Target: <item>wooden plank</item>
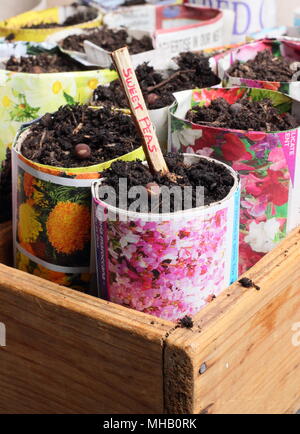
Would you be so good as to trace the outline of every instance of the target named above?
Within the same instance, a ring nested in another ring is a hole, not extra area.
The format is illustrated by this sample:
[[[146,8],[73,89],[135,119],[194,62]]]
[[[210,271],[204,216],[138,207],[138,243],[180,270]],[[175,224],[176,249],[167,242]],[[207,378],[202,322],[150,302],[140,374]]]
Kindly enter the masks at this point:
[[[0,225],[0,263],[3,263],[7,265],[11,265],[12,263],[12,227],[11,222],[6,222],[1,224]]]
[[[245,275],[261,287],[260,291],[242,288],[238,283],[233,285],[195,317],[193,330],[175,329],[166,340],[165,355],[165,395],[166,411],[170,413],[295,413],[300,407],[300,347],[294,346],[292,342],[293,333],[292,326],[300,322],[300,232],[298,228],[278,247],[264,258]]]
[[[163,339],[173,324],[152,317],[57,285],[0,264],[0,321],[6,325],[7,338],[6,347],[0,347],[0,412],[20,413],[161,413],[163,409]]]

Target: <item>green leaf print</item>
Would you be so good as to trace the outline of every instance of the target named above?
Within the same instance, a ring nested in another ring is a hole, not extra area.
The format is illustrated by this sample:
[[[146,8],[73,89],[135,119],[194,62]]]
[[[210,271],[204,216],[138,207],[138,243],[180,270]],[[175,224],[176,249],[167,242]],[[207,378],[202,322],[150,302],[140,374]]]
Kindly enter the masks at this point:
[[[287,203],[281,206],[275,206],[276,212],[276,217],[279,218],[286,218],[288,214],[288,205]]]
[[[186,128],[187,126],[186,122],[175,117],[172,117],[171,124],[171,132],[180,131]]]
[[[39,113],[40,107],[31,107],[27,102],[26,96],[23,94],[18,94],[17,96],[19,100],[19,103],[15,104],[14,103],[13,109],[9,112],[10,120],[13,121],[22,122],[30,120],[33,120],[37,118]]]
[[[65,92],[63,92],[64,97],[66,100],[67,104],[71,105],[75,105],[76,103],[75,99],[71,96],[69,95]]]
[[[264,89],[258,89],[254,88],[249,90],[248,96],[254,101],[260,101],[264,99],[270,99],[275,107],[280,106],[284,104],[288,104],[291,106],[292,102],[291,98],[281,93],[268,90]]]
[[[26,51],[27,55],[37,55],[43,53],[51,54],[55,54],[59,51],[56,47],[51,49],[47,49],[36,45],[28,44]]]

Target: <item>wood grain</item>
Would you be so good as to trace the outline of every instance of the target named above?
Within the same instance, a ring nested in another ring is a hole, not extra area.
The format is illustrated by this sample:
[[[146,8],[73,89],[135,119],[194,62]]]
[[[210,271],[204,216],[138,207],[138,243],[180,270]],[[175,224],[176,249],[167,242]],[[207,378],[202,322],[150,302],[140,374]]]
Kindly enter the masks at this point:
[[[16,270],[0,265],[0,322],[5,324],[7,332],[7,347],[0,347],[0,413],[161,413],[163,409],[163,339],[172,324],[135,311],[94,298],[40,279]]]
[[[7,265],[11,265],[12,263],[12,227],[11,222],[6,222],[1,224],[0,225],[0,263],[3,263]]]
[[[298,228],[278,247],[259,262],[246,276],[254,280],[261,290],[245,289],[238,283],[233,285],[194,318],[193,330],[177,329],[166,339],[165,360],[165,389],[166,411],[170,413],[293,413],[300,408],[300,348],[292,345],[292,325],[300,321],[300,232]],[[203,374],[198,373],[201,366]]]
[[[0,347],[0,413],[90,413],[219,413],[295,413],[300,407],[300,347],[292,346],[293,324],[300,322],[300,233],[297,229],[281,244],[245,275],[253,280],[262,290],[246,289],[235,283],[194,318],[194,327],[190,330],[177,328],[171,323],[67,289],[0,264],[0,321],[7,327],[7,347]],[[4,259],[11,240],[9,225],[0,226],[0,260]]]

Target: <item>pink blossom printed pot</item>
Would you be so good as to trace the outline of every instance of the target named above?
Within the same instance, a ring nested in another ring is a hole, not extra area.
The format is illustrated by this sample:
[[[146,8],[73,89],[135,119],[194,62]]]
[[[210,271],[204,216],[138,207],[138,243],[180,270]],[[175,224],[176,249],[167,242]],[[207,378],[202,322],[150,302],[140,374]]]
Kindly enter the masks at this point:
[[[178,212],[161,214],[148,214],[128,211],[108,205],[100,200],[98,194],[102,181],[93,183],[92,190],[94,201],[94,223],[96,251],[96,265],[98,281],[99,296],[106,299],[155,316],[174,321],[186,315],[192,315],[197,312],[237,278],[238,264],[238,237],[240,189],[239,177],[230,167],[226,166],[234,178],[234,184],[228,196],[218,203]],[[185,155],[185,162],[192,164],[203,157],[195,155]],[[103,220],[103,208],[116,214],[117,218]]]

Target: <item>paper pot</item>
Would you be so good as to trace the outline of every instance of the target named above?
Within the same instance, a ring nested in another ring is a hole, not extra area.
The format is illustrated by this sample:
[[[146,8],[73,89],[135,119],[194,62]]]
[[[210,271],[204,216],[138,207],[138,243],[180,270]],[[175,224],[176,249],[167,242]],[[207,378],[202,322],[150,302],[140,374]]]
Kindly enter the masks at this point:
[[[277,0],[200,0],[187,0],[187,3],[195,4],[201,6],[208,6],[222,9],[223,10],[229,9],[233,12],[235,17],[232,29],[232,42],[245,42],[246,36],[251,33],[268,28],[274,28],[277,24]]]
[[[299,193],[300,179],[300,157],[299,128],[282,132],[269,133],[215,128],[197,125],[185,120],[185,114],[193,106],[199,104],[208,104],[213,100],[220,97],[224,98],[230,103],[235,103],[244,95],[257,100],[268,98],[284,113],[290,111],[300,119],[299,103],[289,97],[277,92],[261,89],[233,88],[231,89],[206,89],[183,92],[177,95],[177,101],[170,109],[170,121],[169,150],[194,153],[210,156],[230,164],[235,170],[239,171],[242,181],[240,235],[240,273],[245,272],[276,245],[288,232],[300,223],[300,197]]]
[[[47,42],[58,44],[63,52],[65,52],[74,58],[89,65],[96,65],[102,68],[110,68],[112,65],[111,53],[99,46],[89,41],[84,41],[84,52],[62,49],[63,40],[72,35],[80,35],[89,34],[88,29],[81,29],[75,28],[73,29],[64,30],[51,35],[47,38]],[[153,49],[151,50],[131,55],[131,59],[134,67],[135,67],[144,62],[152,63],[153,60],[169,58],[170,56],[168,50],[157,50]],[[152,34],[147,31],[128,29],[126,27],[129,37],[140,39],[145,36],[152,38]],[[121,28],[112,27],[115,30],[120,30]],[[171,67],[173,66],[171,62]]]
[[[173,55],[185,51],[197,50],[216,47],[230,43],[223,12],[218,9],[193,7],[192,5],[147,5],[128,7],[122,7],[106,14],[103,19],[104,23],[111,27],[125,26],[129,28],[153,32],[155,41],[155,48],[162,49],[166,49]]]
[[[145,214],[130,212],[107,205],[99,200],[98,191],[102,181],[93,183],[95,234],[97,251],[96,260],[99,294],[103,298],[169,320],[176,320],[186,315],[193,315],[237,278],[238,256],[239,187],[239,179],[236,173],[228,167],[235,179],[235,184],[227,197],[218,203],[180,212],[165,214]],[[103,207],[116,213],[120,218],[103,220]],[[186,162],[193,163],[203,157],[192,155],[185,155]],[[128,217],[128,221],[121,221],[124,214]]]
[[[20,154],[21,144],[29,131],[27,127],[17,137],[12,150],[13,178],[13,219],[15,266],[20,269],[63,285],[84,291],[88,291],[90,280],[90,265],[91,185],[92,181],[101,177],[101,172],[110,166],[114,160],[97,165],[81,168],[70,169],[50,167],[30,161]],[[119,158],[127,161],[144,158],[143,149],[139,148]]]
[[[234,77],[230,76],[228,72],[231,65],[237,60],[244,62],[255,58],[258,53],[267,49],[275,56],[283,56],[299,62],[300,60],[300,41],[277,41],[270,39],[263,39],[243,46],[237,49],[233,50],[219,61],[218,66],[219,75],[223,80],[224,85],[228,87],[239,86],[252,87],[279,91],[288,95],[295,99],[300,100],[300,81],[296,81],[300,78],[300,72],[295,76],[294,81],[288,82],[274,82]]]
[[[70,5],[70,6],[55,7],[38,11],[29,11],[4,21],[0,22],[0,35],[5,37],[13,33],[14,35],[14,40],[19,41],[25,41],[44,42],[49,35],[62,30],[70,28],[89,28],[96,27],[102,24],[102,13],[97,9],[85,6],[74,6]],[[97,17],[94,19],[77,25],[62,27],[54,27],[38,29],[28,29],[22,27],[33,24],[48,23],[61,23],[65,21],[65,19],[77,12],[86,11],[88,8],[97,12]]]
[[[94,69],[94,70],[73,72],[57,73],[32,74],[28,73],[19,73],[0,69],[0,162],[4,159],[7,147],[11,147],[12,143],[17,131],[24,122],[30,121],[48,112],[53,112],[58,109],[61,105],[78,103],[86,103],[90,98],[94,90],[98,85],[102,85],[108,83],[116,78],[118,74],[114,71]],[[53,44],[40,44],[24,42],[19,42],[12,44],[5,42],[0,42],[0,68],[3,68],[6,60],[12,55],[17,57],[35,54],[38,52],[48,52],[57,49]]]

